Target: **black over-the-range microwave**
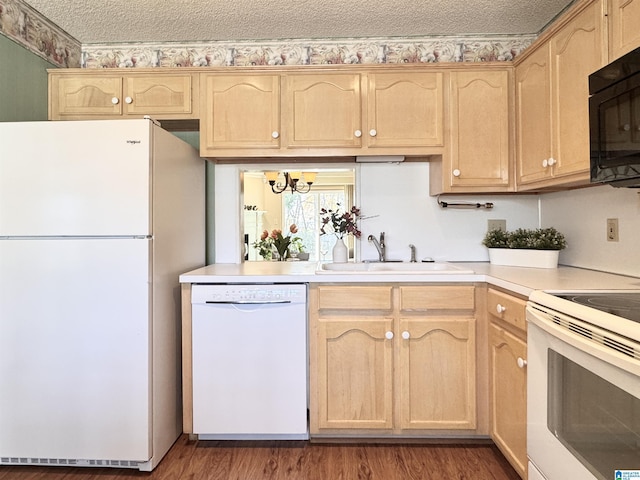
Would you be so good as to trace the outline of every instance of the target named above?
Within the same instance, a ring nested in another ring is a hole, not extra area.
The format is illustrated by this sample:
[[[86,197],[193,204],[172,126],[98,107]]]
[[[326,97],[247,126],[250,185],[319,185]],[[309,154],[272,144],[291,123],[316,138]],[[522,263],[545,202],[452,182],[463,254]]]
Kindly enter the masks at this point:
[[[597,71],[589,76],[589,85],[590,97],[589,101],[591,164],[590,174],[592,183],[606,183],[618,187],[633,187],[640,188],[640,47]]]

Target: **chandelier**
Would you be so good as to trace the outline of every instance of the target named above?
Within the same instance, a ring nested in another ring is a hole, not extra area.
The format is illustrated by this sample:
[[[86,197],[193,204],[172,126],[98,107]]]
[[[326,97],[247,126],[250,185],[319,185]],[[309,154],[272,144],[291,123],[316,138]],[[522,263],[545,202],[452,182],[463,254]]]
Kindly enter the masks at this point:
[[[265,176],[274,194],[280,194],[290,188],[291,193],[308,193],[316,178],[317,172],[283,172],[284,180],[283,184],[278,181],[279,172],[265,172]]]

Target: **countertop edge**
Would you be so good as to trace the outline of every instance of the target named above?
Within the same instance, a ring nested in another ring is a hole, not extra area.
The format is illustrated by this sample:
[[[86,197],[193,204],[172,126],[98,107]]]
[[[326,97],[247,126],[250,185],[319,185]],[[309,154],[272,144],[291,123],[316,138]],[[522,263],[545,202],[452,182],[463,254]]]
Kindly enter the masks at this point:
[[[640,278],[562,265],[555,269],[509,267],[492,265],[487,262],[451,262],[475,273],[470,274],[466,273],[430,274],[392,274],[388,273],[344,274],[316,274],[317,264],[313,262],[245,262],[245,264],[213,264],[179,275],[180,283],[205,284],[235,284],[312,283],[449,283],[487,283],[527,297],[535,290],[622,289],[640,289]]]

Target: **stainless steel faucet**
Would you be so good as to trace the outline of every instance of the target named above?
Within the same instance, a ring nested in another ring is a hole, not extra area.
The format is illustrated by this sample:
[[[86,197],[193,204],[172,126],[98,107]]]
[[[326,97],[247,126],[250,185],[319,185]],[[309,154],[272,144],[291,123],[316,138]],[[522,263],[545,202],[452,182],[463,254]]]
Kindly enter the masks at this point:
[[[385,232],[380,232],[380,240],[376,239],[373,235],[368,235],[368,241],[373,243],[378,253],[380,262],[385,262],[386,260],[385,243],[384,239],[385,235]]]
[[[411,255],[410,262],[415,263],[417,262],[416,257],[416,249],[415,245],[411,244],[409,244],[410,252],[411,250]]]

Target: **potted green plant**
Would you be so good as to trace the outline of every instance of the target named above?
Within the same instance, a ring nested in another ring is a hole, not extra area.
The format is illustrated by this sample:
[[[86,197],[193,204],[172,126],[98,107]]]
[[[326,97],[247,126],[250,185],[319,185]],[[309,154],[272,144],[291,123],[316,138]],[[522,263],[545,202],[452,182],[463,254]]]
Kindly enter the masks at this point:
[[[567,243],[564,235],[552,227],[547,228],[529,229],[520,228],[514,231],[492,230],[487,232],[482,242],[489,250],[489,257],[492,264],[524,267],[545,268],[556,268],[558,263],[559,251],[567,247]]]

